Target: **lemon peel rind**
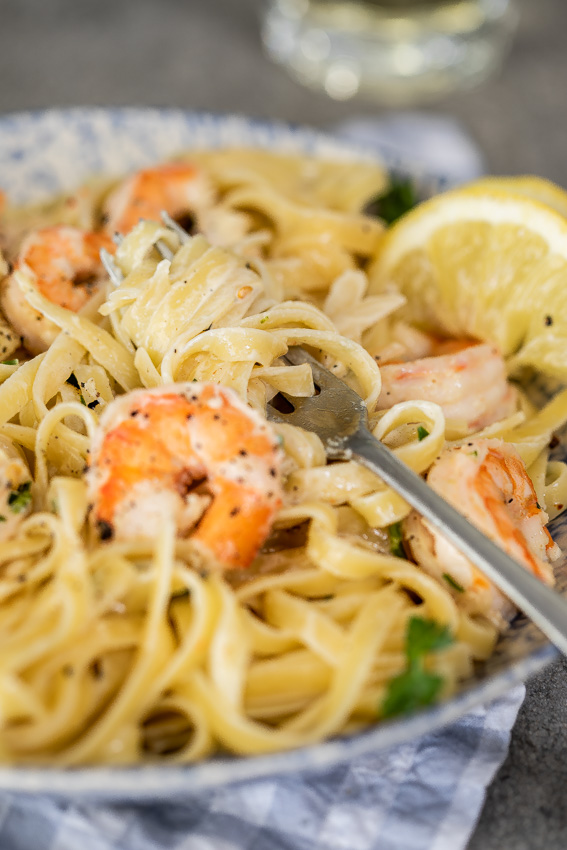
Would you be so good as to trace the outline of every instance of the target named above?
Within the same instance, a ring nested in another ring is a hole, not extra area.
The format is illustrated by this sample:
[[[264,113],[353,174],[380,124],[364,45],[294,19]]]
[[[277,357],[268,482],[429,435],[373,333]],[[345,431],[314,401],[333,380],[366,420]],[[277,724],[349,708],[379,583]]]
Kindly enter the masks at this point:
[[[457,222],[485,222],[493,225],[504,224],[528,226],[528,218],[539,226],[529,228],[547,241],[551,252],[558,254],[567,261],[567,221],[557,212],[542,202],[526,197],[495,190],[490,192],[478,193],[463,189],[437,196],[425,202],[400,219],[386,234],[381,244],[372,268],[371,284],[383,278],[394,265],[408,252],[425,247],[427,242],[440,227]],[[403,228],[403,246],[399,235]]]

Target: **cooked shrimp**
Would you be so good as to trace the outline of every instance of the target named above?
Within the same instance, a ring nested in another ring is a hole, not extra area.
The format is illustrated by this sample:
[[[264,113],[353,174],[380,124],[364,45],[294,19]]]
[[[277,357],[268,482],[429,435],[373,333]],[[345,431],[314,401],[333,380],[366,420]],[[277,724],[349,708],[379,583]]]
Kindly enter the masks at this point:
[[[432,347],[432,355],[411,361],[381,365],[382,389],[378,403],[378,409],[386,409],[399,402],[420,399],[437,403],[441,406],[450,427],[455,427],[462,435],[472,433],[512,414],[517,409],[517,392],[507,381],[504,361],[496,347],[487,343],[475,343],[467,340],[440,343]]]
[[[163,164],[159,166],[138,171],[119,184],[109,196],[105,205],[106,229],[110,232],[128,233],[141,219],[160,221],[160,211],[165,210],[189,231],[193,229],[195,213],[204,207],[210,206],[212,199],[212,191],[203,173],[195,166],[188,163],[176,162]]]
[[[86,231],[67,226],[52,226],[35,231],[28,235],[22,244],[14,270],[22,269],[29,272],[41,293],[52,302],[75,312],[79,311],[94,294],[104,277],[99,251],[103,247],[113,251],[113,243],[106,234]],[[3,311],[11,325],[22,338],[25,347],[35,355],[47,349],[59,332],[59,328],[29,305],[13,273],[2,282],[0,300]]]
[[[174,517],[180,537],[190,537],[195,552],[206,564],[219,565],[225,568],[246,567],[251,563],[268,534],[281,501],[280,469],[282,456],[270,425],[245,404],[230,390],[214,384],[185,383],[149,390],[136,390],[110,404],[101,418],[99,431],[92,448],[88,478],[92,506],[91,521],[102,539],[156,536],[166,517]]]
[[[550,563],[561,555],[545,526],[549,519],[538,503],[534,488],[523,463],[514,447],[498,439],[478,439],[462,445],[448,448],[431,467],[427,479],[430,486],[454,506],[511,556],[545,583],[551,585],[555,581]],[[415,560],[429,573],[446,581],[460,604],[471,613],[484,615],[501,628],[514,612],[513,606],[472,563],[416,513],[412,512],[404,522],[404,536]]]
[[[0,542],[15,535],[20,523],[31,510],[31,478],[28,468],[15,448],[6,440],[0,440]]]

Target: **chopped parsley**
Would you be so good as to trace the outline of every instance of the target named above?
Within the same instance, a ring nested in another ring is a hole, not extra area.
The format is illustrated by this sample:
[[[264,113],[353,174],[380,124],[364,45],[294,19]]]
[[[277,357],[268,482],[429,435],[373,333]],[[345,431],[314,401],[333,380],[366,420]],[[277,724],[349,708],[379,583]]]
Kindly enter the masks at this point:
[[[435,652],[452,644],[454,639],[450,631],[447,626],[442,625],[434,620],[415,616],[409,619],[406,637],[406,655],[410,661],[418,660],[428,653]]]
[[[86,402],[82,394],[80,394],[79,399],[80,397],[80,401],[83,406],[87,406]]]
[[[393,717],[402,714],[407,714],[433,703],[437,699],[443,683],[442,676],[426,672],[420,665],[410,665],[405,673],[393,679],[389,684],[386,698],[382,708],[382,714],[384,718]]]
[[[391,225],[416,205],[418,200],[414,186],[409,179],[392,177],[389,187],[382,193],[378,195],[367,203],[364,209],[365,214],[382,219],[387,225]]]
[[[19,361],[20,360],[16,358],[14,359],[13,359],[2,361],[2,365],[12,366],[14,365],[18,365]]]
[[[28,481],[20,485],[16,490],[12,490],[8,498],[8,504],[11,510],[15,513],[19,513],[26,509],[26,508],[30,503],[32,499],[31,488],[31,482]]]
[[[451,575],[447,573],[443,573],[443,578],[452,588],[460,593],[464,593],[465,590],[463,586],[458,583]]]
[[[0,515],[0,522],[6,522],[7,520],[6,516]]]
[[[417,429],[418,442],[419,441],[421,441],[427,437],[430,433],[426,428],[420,425],[419,425]]]
[[[394,556],[404,558],[405,554],[403,547],[403,539],[401,527],[401,523],[398,522],[388,527],[388,533],[391,552]]]
[[[260,320],[260,324],[262,324],[267,321],[268,321],[269,317],[270,316],[266,315]]]
[[[436,652],[448,646],[454,641],[448,628],[433,620],[413,616],[408,623],[405,649],[407,660],[406,671],[390,681],[382,707],[382,715],[386,718],[408,713],[431,704],[437,699],[443,684],[443,677],[427,671],[424,665],[424,660],[429,653]]]

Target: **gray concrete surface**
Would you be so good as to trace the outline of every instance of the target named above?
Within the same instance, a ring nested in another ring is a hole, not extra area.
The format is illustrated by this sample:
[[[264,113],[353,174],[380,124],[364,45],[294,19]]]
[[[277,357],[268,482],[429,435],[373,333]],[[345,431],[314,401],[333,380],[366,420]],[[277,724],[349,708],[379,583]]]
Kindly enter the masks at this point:
[[[220,112],[231,111],[327,127],[354,115],[375,115],[380,110],[371,103],[337,103],[300,87],[263,57],[256,31],[261,0],[67,0],[0,0],[0,112],[67,105],[161,105]],[[511,56],[500,76],[477,90],[445,99],[430,109],[458,117],[483,149],[490,170],[496,173],[537,173],[567,185],[567,4],[562,0],[521,0],[522,22]],[[513,733],[509,756],[492,785],[469,850],[565,850],[567,846],[567,663],[559,662],[528,684],[528,694]]]

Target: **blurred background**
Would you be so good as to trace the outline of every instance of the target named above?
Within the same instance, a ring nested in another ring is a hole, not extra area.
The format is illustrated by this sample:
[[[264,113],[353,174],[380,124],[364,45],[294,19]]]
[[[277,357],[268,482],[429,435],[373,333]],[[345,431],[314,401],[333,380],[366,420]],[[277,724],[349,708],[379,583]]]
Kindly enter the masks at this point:
[[[264,0],[74,0],[1,0],[0,5],[0,111],[87,104],[172,106],[218,112],[235,112],[329,128],[352,117],[385,115],[386,110],[369,100],[334,101],[322,92],[313,92],[293,80],[281,67],[266,60],[259,36],[259,20]],[[460,120],[484,153],[488,171],[504,173],[532,172],[566,183],[567,118],[565,111],[567,4],[562,0],[517,0],[521,21],[503,70],[474,91],[458,92],[422,108],[423,112],[449,115]]]
[[[331,129],[354,119],[388,121],[401,114],[370,99],[337,100],[303,86],[265,56],[260,37],[261,0],[0,0],[0,112],[80,105],[143,105],[238,113]],[[457,92],[416,107],[419,118],[446,121],[454,128],[462,130],[483,159],[487,171],[495,173],[536,173],[567,186],[567,53],[565,43],[567,4],[564,0],[518,0],[519,24],[510,52],[501,71],[474,90]],[[567,847],[567,817],[562,780],[567,733],[567,669],[563,660],[531,682],[513,735],[510,754],[491,790],[469,850]],[[415,130],[416,148],[422,142]]]

